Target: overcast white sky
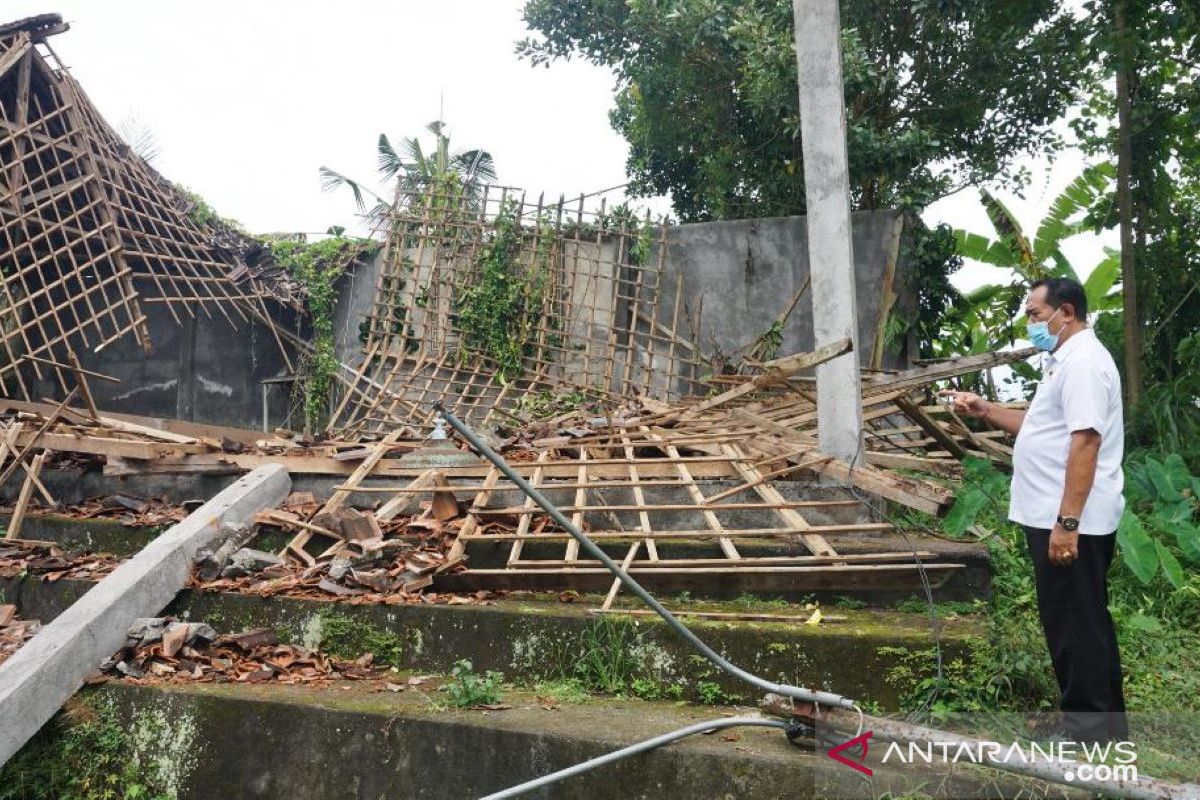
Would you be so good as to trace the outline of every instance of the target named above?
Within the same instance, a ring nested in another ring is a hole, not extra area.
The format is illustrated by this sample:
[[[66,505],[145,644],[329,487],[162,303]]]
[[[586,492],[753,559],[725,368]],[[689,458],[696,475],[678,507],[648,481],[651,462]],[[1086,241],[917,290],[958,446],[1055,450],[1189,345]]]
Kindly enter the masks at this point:
[[[201,193],[224,215],[241,220],[251,231],[323,231],[334,223],[354,228],[354,205],[348,194],[325,194],[319,189],[318,168],[324,164],[374,186],[376,140],[381,131],[394,139],[415,134],[441,113],[450,124],[452,149],[483,147],[493,154],[501,182],[555,198],[623,184],[626,144],[608,125],[613,79],[607,71],[576,61],[535,69],[513,55],[514,42],[525,35],[520,0],[341,0],[335,3],[312,0],[205,0],[6,0],[0,17],[12,19],[50,11],[61,12],[73,29],[50,42],[108,120],[116,126],[132,115],[152,132],[162,152],[154,164],[164,175]],[[1055,194],[1078,173],[1083,160],[1070,154],[1054,166],[1032,162],[1036,180],[1024,199],[1004,197],[1027,226],[1035,224]],[[973,189],[930,207],[925,220],[991,232]],[[1078,265],[1091,265],[1100,258],[1100,243],[1082,236],[1068,250]],[[968,287],[987,278],[979,269],[965,271],[957,282]],[[655,213],[670,209],[662,200],[650,204]]]

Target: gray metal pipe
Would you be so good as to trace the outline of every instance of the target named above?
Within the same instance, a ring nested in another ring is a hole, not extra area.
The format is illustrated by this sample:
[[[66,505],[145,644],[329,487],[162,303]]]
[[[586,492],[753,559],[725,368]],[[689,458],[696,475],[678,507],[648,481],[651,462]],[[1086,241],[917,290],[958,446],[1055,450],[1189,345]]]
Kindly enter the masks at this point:
[[[694,724],[606,754],[487,796],[480,800],[499,800],[516,797],[527,792],[553,784],[568,778],[633,755],[645,752],[695,734],[742,726],[767,727],[786,729],[786,724],[779,720],[757,717],[723,718]]]
[[[675,632],[713,664],[746,682],[767,692],[806,702],[857,710],[854,701],[838,694],[768,681],[736,666],[712,649],[662,605],[617,563],[580,530],[537,489],[530,484],[459,419],[439,402],[434,405],[439,414],[483,456],[575,539],[588,554],[600,561],[635,595],[664,619]]]

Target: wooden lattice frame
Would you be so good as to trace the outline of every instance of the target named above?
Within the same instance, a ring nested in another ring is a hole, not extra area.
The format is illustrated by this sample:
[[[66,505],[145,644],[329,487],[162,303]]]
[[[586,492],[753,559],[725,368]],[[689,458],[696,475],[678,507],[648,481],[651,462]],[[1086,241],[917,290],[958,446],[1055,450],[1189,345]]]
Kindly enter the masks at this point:
[[[597,397],[652,395],[668,399],[693,390],[704,367],[697,345],[701,309],[684,310],[680,281],[668,286],[662,270],[668,246],[666,225],[655,228],[607,221],[604,202],[594,211],[585,210],[582,196],[574,206],[527,202],[522,191],[487,185],[477,191],[422,189],[399,197],[390,224],[369,324],[363,365],[354,380],[370,387],[371,402],[348,397],[338,410],[333,427],[352,432],[385,427],[398,421],[428,422],[434,400],[442,400],[466,421],[481,422],[498,409],[509,410],[530,392],[580,390]],[[456,320],[456,298],[479,279],[479,255],[502,211],[514,215],[525,241],[519,260],[526,278],[541,269],[542,300],[518,376],[501,383],[488,356],[472,349]],[[633,263],[629,255],[646,230],[652,230],[654,251],[642,264]],[[671,312],[659,317],[659,306]]]
[[[188,200],[127,147],[101,116],[40,34],[21,29],[0,33],[0,238],[0,381],[10,394],[32,399],[23,372],[26,362],[31,375],[42,380],[47,369],[34,358],[65,363],[77,349],[97,352],[131,333],[148,352],[151,346],[143,303],[163,303],[176,322],[198,314],[223,317],[232,325],[270,318],[263,299],[270,296],[251,275],[233,281],[234,261],[210,243],[211,232],[187,214]],[[65,392],[68,384],[61,370],[50,370]]]

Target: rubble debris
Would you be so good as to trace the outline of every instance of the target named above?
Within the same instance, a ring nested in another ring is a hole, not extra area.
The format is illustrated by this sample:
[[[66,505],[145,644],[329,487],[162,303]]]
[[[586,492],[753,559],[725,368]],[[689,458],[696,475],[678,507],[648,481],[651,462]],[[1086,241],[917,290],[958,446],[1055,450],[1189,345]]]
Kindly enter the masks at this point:
[[[373,667],[373,655],[367,652],[355,660],[345,661],[299,646],[280,643],[274,630],[262,628],[221,636],[207,624],[165,617],[138,620],[132,627],[125,647],[100,666],[107,676],[131,681],[276,683],[285,684],[322,683],[335,679],[361,680],[375,678],[382,672]],[[3,645],[4,629],[0,629],[0,649]]]
[[[41,623],[36,620],[21,620],[16,613],[16,605],[0,605],[0,664],[2,664],[30,639],[34,636],[41,627]]]
[[[49,582],[54,582],[64,578],[95,581],[102,578],[117,568],[121,561],[112,555],[100,553],[66,554],[61,547],[53,543],[22,540],[0,540],[0,578],[11,578],[26,575],[33,579]]]

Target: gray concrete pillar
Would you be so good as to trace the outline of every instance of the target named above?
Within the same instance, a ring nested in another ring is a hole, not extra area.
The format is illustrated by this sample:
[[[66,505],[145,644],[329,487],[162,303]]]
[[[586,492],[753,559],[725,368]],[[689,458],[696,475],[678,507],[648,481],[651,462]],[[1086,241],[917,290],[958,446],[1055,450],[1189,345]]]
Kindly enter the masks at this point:
[[[807,224],[815,346],[819,347],[847,337],[855,344],[852,351],[817,367],[818,433],[821,451],[849,462],[856,458],[860,448],[862,424],[855,282],[850,219],[850,201],[838,0],[793,0]]]
[[[37,634],[0,667],[0,766],[24,745],[82,685],[85,679],[96,671],[101,662],[124,645],[129,627],[136,618],[156,616],[186,585],[196,553],[224,529],[246,525],[257,511],[279,504],[290,492],[291,482],[285,466],[270,463],[243,476],[176,525],[160,535],[135,556],[118,567]]]

